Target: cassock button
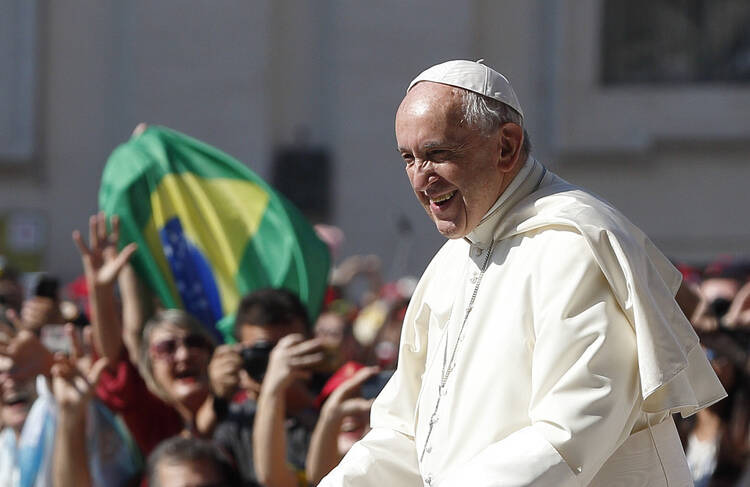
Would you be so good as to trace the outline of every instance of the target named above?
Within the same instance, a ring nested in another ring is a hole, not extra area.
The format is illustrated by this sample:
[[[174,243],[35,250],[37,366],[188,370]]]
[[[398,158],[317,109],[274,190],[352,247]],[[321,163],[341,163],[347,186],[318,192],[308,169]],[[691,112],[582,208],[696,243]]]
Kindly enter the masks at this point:
[[[426,451],[427,453],[431,453],[432,449],[432,445],[430,444],[428,444],[427,448],[426,446]]]
[[[582,467],[580,466],[576,467],[575,470],[576,474],[578,474],[582,473]]]
[[[427,475],[427,477],[425,479],[425,483],[427,486],[431,486],[432,482],[432,478],[431,475]]]

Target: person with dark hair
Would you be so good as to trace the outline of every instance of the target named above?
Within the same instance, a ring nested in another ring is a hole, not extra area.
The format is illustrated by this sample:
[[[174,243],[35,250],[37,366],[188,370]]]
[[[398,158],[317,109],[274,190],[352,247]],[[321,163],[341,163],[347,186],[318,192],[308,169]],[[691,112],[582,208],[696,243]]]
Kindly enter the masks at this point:
[[[309,322],[307,312],[299,298],[293,293],[284,289],[277,289],[268,288],[258,290],[247,295],[240,302],[235,319],[235,338],[242,343],[241,331],[245,329],[245,325],[265,327],[278,327],[285,324],[292,323],[301,325],[304,330],[309,330]]]
[[[311,409],[315,396],[306,383],[311,368],[322,361],[321,344],[318,339],[306,340],[310,333],[307,312],[298,298],[291,292],[280,289],[262,289],[249,294],[242,299],[236,315],[235,336],[239,344],[219,346],[209,367],[209,372],[219,421],[213,438],[234,457],[244,481],[257,481],[270,485],[285,485],[284,480],[293,477],[295,486],[297,473],[303,472],[309,439],[317,417]],[[290,474],[278,482],[279,471]]]
[[[186,438],[177,436],[165,440],[153,451],[148,460],[147,471],[148,487],[238,487],[242,485],[237,472],[229,460],[216,444],[206,440],[191,438]]]

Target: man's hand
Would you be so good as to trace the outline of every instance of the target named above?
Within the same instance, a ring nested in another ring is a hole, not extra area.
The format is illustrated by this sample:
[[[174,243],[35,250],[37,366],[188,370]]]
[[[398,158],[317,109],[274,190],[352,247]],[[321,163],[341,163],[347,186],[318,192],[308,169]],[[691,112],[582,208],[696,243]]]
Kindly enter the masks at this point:
[[[91,398],[102,371],[107,366],[107,358],[101,358],[93,363],[89,355],[85,354],[72,324],[68,323],[65,327],[65,332],[71,343],[71,357],[55,356],[55,362],[51,369],[52,381],[52,392],[62,413],[68,414],[70,418],[81,419]]]
[[[123,248],[121,252],[116,251],[119,238],[119,219],[116,215],[111,218],[112,231],[108,233],[105,214],[101,212],[96,215],[92,215],[89,220],[89,245],[87,246],[80,232],[76,230],[73,234],[73,239],[80,252],[85,273],[90,283],[95,286],[112,286],[117,276],[137,248],[137,244],[132,243]]]
[[[311,369],[324,360],[324,354],[322,350],[322,342],[318,339],[305,340],[301,334],[292,334],[283,337],[271,351],[268,367],[261,388],[273,394],[283,393],[294,380],[307,378],[312,374]]]
[[[243,371],[242,367],[243,363],[242,358],[239,352],[241,345],[221,345],[215,349],[214,353],[208,367],[211,389],[215,396],[226,400],[230,400],[240,386],[240,375]]]
[[[372,377],[379,373],[379,367],[364,367],[356,372],[333,391],[323,405],[321,416],[326,416],[332,420],[339,421],[347,416],[359,416],[368,415],[374,399],[365,399],[359,396],[359,391],[362,384]]]
[[[750,282],[748,282],[739,290],[732,303],[725,317],[726,324],[730,327],[750,327]]]
[[[101,358],[88,369],[84,364],[89,363],[83,355],[80,344],[74,333],[73,326],[68,324],[65,330],[71,341],[71,357],[56,356],[57,361],[52,368],[51,390],[58,406],[58,416],[52,465],[52,474],[57,487],[88,486],[93,485],[87,460],[86,447],[86,423],[88,407],[101,373],[107,364],[107,359]]]
[[[88,373],[80,369],[73,360],[64,358],[58,360],[52,368],[52,392],[62,413],[67,414],[72,418],[80,419],[85,415],[86,409],[101,374],[107,363],[106,359],[101,358],[95,362]]]

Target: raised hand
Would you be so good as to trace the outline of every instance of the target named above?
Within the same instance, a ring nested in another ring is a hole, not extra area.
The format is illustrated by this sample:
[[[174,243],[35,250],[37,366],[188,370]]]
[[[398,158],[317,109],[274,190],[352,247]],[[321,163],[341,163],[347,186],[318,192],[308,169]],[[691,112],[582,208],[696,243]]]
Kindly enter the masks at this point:
[[[67,324],[65,330],[71,344],[71,353],[69,357],[57,356],[51,370],[52,380],[52,391],[56,401],[62,412],[68,413],[76,417],[84,415],[88,403],[93,395],[95,387],[103,370],[107,364],[107,359],[101,358],[95,362],[91,362],[91,357],[85,354],[72,324]]]
[[[240,386],[240,374],[242,370],[243,363],[242,358],[239,352],[241,345],[222,345],[216,348],[209,364],[208,369],[212,393],[217,397],[229,400]]]
[[[295,379],[307,378],[312,374],[311,369],[324,360],[324,354],[322,350],[322,342],[318,339],[305,340],[301,334],[291,334],[282,338],[272,350],[269,358],[269,362],[263,382],[262,387],[275,393],[279,393],[286,389]]]
[[[360,387],[370,378],[376,375],[379,371],[379,367],[365,367],[356,372],[333,391],[324,404],[324,408],[338,420],[346,416],[355,416],[368,415],[373,401],[372,399],[365,399],[359,396]]]
[[[118,274],[125,266],[137,247],[133,242],[118,252],[117,247],[119,236],[119,219],[114,215],[111,220],[112,231],[108,233],[105,214],[101,212],[89,218],[89,245],[87,246],[79,231],[73,231],[73,238],[81,254],[84,269],[89,285],[94,344],[100,356],[108,358],[112,365],[118,360],[123,349],[122,318],[115,299],[114,285]]]
[[[88,406],[100,376],[107,363],[106,358],[101,358],[88,368],[79,343],[74,333],[73,327],[69,323],[66,327],[66,332],[71,340],[71,357],[56,356],[57,361],[52,368],[52,377],[51,386],[53,395],[58,406],[58,417],[52,466],[54,482],[56,487],[87,487],[93,485],[88,463],[86,440],[86,427]]]
[[[739,290],[732,303],[725,317],[725,321],[729,327],[750,327],[750,282],[748,282]]]
[[[73,231],[73,239],[81,255],[85,273],[92,284],[99,286],[113,285],[117,276],[137,248],[136,243],[131,243],[118,252],[117,245],[119,238],[119,219],[115,214],[110,221],[112,230],[108,233],[106,217],[102,211],[96,215],[92,215],[89,219],[89,244],[87,245],[79,231]]]

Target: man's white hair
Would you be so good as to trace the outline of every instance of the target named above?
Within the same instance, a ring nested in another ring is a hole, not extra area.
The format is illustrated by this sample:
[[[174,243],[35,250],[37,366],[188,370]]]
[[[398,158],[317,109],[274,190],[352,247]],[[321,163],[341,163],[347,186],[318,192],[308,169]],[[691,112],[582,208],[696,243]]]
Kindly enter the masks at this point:
[[[517,124],[523,128],[523,139],[522,151],[524,155],[528,156],[531,152],[532,147],[530,139],[524,126],[522,116],[515,110],[502,102],[468,90],[461,90],[463,99],[463,119],[467,124],[476,128],[484,135],[488,135],[492,134],[502,125],[509,122]]]

